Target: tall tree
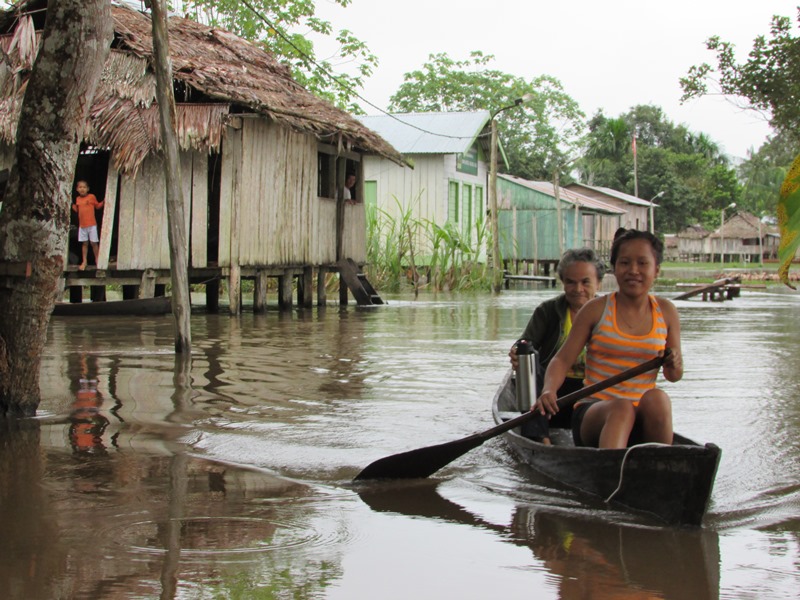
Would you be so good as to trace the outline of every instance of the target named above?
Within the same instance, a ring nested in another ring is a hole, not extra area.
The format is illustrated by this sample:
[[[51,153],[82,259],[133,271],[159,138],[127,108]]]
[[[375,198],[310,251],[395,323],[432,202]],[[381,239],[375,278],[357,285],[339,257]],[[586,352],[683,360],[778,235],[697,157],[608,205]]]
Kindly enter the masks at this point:
[[[584,153],[577,165],[581,180],[587,183],[608,187],[630,194],[634,193],[633,159],[631,145],[634,129],[637,137],[637,168],[639,197],[649,199],[664,191],[658,202],[660,207],[656,214],[656,229],[661,232],[675,232],[691,224],[718,217],[722,207],[738,200],[740,189],[735,173],[717,144],[705,134],[691,132],[683,125],[676,125],[667,118],[660,107],[649,105],[638,105],[616,118],[608,118],[599,111],[589,122],[589,132],[584,140]]]
[[[683,91],[682,101],[710,94],[721,94],[746,101],[746,108],[763,113],[776,131],[782,131],[800,141],[800,38],[792,36],[792,20],[784,16],[773,16],[769,37],[761,35],[756,38],[746,61],[737,62],[734,44],[720,40],[719,36],[710,37],[706,43],[707,48],[716,53],[716,66],[705,63],[691,67],[686,77],[679,80]],[[800,22],[800,9],[798,9],[798,22]]]
[[[745,100],[749,109],[762,112],[776,131],[787,136],[796,143],[800,142],[800,38],[793,35],[791,18],[775,15],[772,20],[769,37],[763,35],[756,38],[746,61],[737,62],[734,45],[715,36],[706,41],[708,49],[716,52],[717,66],[713,67],[707,63],[691,67],[687,76],[680,80],[684,101],[711,93],[718,93]],[[789,286],[788,271],[800,244],[800,154],[794,160],[783,182],[776,210],[781,233],[781,241],[778,252],[780,261],[779,274],[782,281]],[[708,86],[711,80],[714,87],[712,92]],[[796,16],[800,23],[800,7]]]
[[[11,169],[0,215],[0,263],[9,267],[31,264],[30,277],[3,278],[0,284],[0,392],[0,414],[30,415],[35,413],[39,400],[39,365],[49,319],[58,293],[66,247],[73,176],[88,111],[98,83],[113,34],[109,0],[50,0],[40,49],[27,84],[18,125],[14,164]]]
[[[565,93],[558,79],[545,75],[527,79],[491,68],[494,57],[474,50],[466,60],[454,60],[445,53],[432,54],[421,69],[404,74],[404,82],[390,100],[389,110],[400,112],[455,111],[488,110],[492,113],[510,105],[527,94],[533,98],[513,109],[498,114],[499,135],[509,161],[509,172],[530,179],[551,179],[554,168],[562,167],[567,161],[567,157],[575,146],[584,127],[584,115],[575,100]]]
[[[363,42],[347,29],[335,30],[330,22],[315,15],[315,0],[172,0],[171,6],[187,17],[209,25],[223,28],[244,38],[258,43],[292,68],[294,79],[314,93],[351,112],[362,113],[354,95],[378,66],[378,59]],[[334,39],[338,47],[326,58],[319,58],[313,39],[321,36]],[[345,8],[352,0],[330,0]],[[348,64],[348,72],[343,72],[336,67]],[[335,73],[335,79],[330,76]]]
[[[589,132],[586,138],[585,152],[576,165],[581,175],[582,180],[591,185],[596,184],[601,185],[622,191],[626,188],[633,166],[631,147],[633,132],[627,121],[623,118],[608,118],[600,111],[588,122]]]

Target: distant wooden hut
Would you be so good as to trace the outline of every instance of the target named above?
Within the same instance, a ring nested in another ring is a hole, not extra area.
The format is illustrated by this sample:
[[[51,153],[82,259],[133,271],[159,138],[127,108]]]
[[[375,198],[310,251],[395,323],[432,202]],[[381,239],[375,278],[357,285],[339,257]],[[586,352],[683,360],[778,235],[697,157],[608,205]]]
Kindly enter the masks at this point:
[[[745,211],[739,211],[725,219],[723,226],[708,236],[712,253],[718,257],[722,256],[725,261],[754,262],[761,262],[765,259],[777,259],[777,249],[780,241],[778,231],[776,227],[762,222],[757,216]]]
[[[658,204],[610,188],[579,183],[571,183],[565,187],[576,192],[618,207],[626,211],[625,217],[619,225],[623,227],[644,230],[649,230],[650,209],[658,208]]]
[[[301,276],[299,288],[302,304],[310,305],[314,269],[321,281],[326,271],[339,269],[343,258],[362,265],[366,258],[366,221],[363,203],[344,203],[341,192],[346,172],[361,174],[364,154],[374,154],[402,165],[402,157],[391,145],[347,113],[308,92],[291,78],[289,69],[259,47],[228,32],[178,17],[169,18],[170,49],[177,110],[177,132],[181,147],[183,188],[186,204],[190,281],[209,283],[208,303],[213,307],[218,299],[218,279],[228,278],[231,311],[238,312],[241,305],[241,278],[256,279],[255,308],[264,307],[267,276],[280,278],[280,303],[290,305],[293,277]],[[106,203],[102,214],[100,254],[96,268],[81,272],[66,264],[66,286],[123,284],[126,295],[152,296],[155,286],[170,281],[164,181],[152,59],[151,17],[124,5],[113,5],[114,41],[89,118],[75,179],[87,179],[94,194]],[[0,46],[7,69],[0,69],[0,171],[10,167],[20,105],[45,19],[46,0],[21,1],[0,16]],[[320,280],[317,301],[325,301]]]
[[[710,233],[701,224],[695,224],[687,227],[675,234],[677,260],[686,261],[709,261],[712,259],[709,238]]]
[[[569,248],[588,247],[594,249],[602,256],[608,256],[613,235],[626,215],[626,210],[586,196],[564,187],[558,189],[558,204],[554,184],[546,181],[531,181],[511,175],[499,174],[498,179],[499,227],[501,252],[506,262],[515,262],[518,270],[519,264],[534,264],[534,271],[541,264],[546,274],[558,262],[563,251]],[[559,228],[561,232],[561,245],[559,245]]]

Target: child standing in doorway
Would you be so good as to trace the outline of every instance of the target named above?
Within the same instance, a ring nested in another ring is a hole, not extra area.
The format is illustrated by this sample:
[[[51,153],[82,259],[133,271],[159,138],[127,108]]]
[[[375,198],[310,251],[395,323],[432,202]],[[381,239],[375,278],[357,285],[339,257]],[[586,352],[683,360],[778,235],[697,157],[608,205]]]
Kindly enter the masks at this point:
[[[76,185],[76,190],[78,195],[71,209],[78,214],[79,226],[78,240],[82,245],[82,261],[78,270],[85,270],[87,263],[89,242],[91,243],[95,259],[97,261],[99,250],[99,239],[95,211],[103,207],[104,203],[98,201],[96,197],[90,193],[88,183],[84,180],[79,180]]]

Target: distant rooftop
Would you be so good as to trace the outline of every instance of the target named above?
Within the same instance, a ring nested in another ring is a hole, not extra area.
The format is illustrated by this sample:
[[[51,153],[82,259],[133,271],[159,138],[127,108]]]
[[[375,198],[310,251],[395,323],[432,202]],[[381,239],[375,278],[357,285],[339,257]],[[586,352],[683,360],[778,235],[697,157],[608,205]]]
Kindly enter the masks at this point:
[[[642,206],[650,206],[651,202],[607,187],[595,186],[579,183],[575,183],[571,186],[578,186],[599,192],[631,204]],[[654,206],[659,206],[656,202]]]
[[[448,112],[400,113],[389,115],[365,116],[357,116],[358,120],[385,140],[402,154],[447,154],[464,153],[468,151],[490,122],[490,111],[482,110],[473,112]],[[486,139],[486,149],[490,140]]]
[[[559,195],[560,200],[576,205],[588,212],[596,212],[608,214],[627,214],[625,210],[612,205],[579,193],[574,190],[560,186]],[[498,174],[499,177],[555,198],[555,187],[552,182],[544,181],[532,181],[511,175],[503,174]]]

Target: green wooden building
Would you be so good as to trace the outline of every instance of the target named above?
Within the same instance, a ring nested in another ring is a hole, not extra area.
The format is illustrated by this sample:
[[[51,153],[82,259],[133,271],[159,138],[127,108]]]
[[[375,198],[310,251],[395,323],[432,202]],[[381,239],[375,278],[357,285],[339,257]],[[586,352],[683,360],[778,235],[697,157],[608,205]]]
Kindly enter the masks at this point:
[[[550,272],[566,249],[578,247],[589,247],[595,249],[602,257],[608,254],[613,234],[623,221],[625,210],[561,187],[557,190],[551,182],[531,181],[501,173],[497,178],[498,194],[500,248],[506,268],[515,272]]]

